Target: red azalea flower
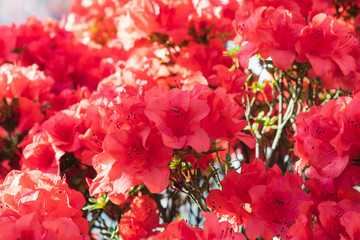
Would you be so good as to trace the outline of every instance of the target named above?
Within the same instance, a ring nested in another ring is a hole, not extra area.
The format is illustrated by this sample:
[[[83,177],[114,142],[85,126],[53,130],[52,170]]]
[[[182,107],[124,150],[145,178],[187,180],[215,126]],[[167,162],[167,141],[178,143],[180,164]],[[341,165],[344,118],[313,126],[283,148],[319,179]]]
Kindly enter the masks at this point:
[[[189,91],[181,91],[180,89],[174,88],[167,92],[164,96],[152,99],[148,102],[145,111],[145,115],[153,122],[154,122],[157,128],[161,132],[163,141],[166,146],[177,149],[184,148],[190,145],[192,147],[198,152],[208,151],[210,147],[210,141],[208,136],[204,130],[200,126],[200,121],[208,115],[210,108],[205,102],[194,98]]]
[[[60,170],[60,159],[64,154],[65,152],[51,143],[51,139],[46,132],[41,132],[32,136],[32,142],[24,147],[22,154],[21,162],[20,162],[23,170],[40,170],[47,173],[58,173]]]
[[[347,235],[351,238],[349,239],[360,239],[360,212],[356,212],[352,211],[351,212],[347,212],[342,215],[340,219],[340,222],[343,227],[346,228]],[[346,239],[346,235],[345,234],[341,237]]]
[[[258,49],[253,43],[249,42],[246,43],[246,44],[242,46],[240,50],[235,54],[233,56],[238,58],[240,63],[241,67],[245,69],[249,68],[249,61],[251,57],[255,55],[258,51]]]
[[[253,54],[258,51],[264,59],[265,58],[271,57],[275,66],[283,70],[290,68],[296,55],[294,46],[305,23],[304,19],[311,8],[311,3],[302,3],[300,8],[299,3],[295,1],[243,1],[236,14],[235,23],[237,27],[236,29],[243,41],[249,42],[243,47],[245,48],[254,50]],[[242,58],[240,62],[244,68],[248,68],[246,58]],[[251,52],[241,49],[238,55],[244,55],[240,52]],[[301,14],[307,14],[302,16]]]
[[[31,100],[37,101],[41,104],[46,101],[50,98],[50,87],[54,84],[54,80],[50,77],[46,77],[42,71],[39,71],[37,65],[34,64],[30,66],[24,67],[20,67],[15,65],[9,64],[3,64],[0,68],[0,85],[4,84],[2,91],[0,96],[14,98],[25,97]]]
[[[297,219],[296,219],[294,224],[292,224],[290,228],[286,234],[287,235],[289,239],[295,240],[308,239],[312,239],[313,233],[312,231],[313,227],[313,221],[312,216],[313,218],[312,212],[313,202],[309,201],[309,202],[304,203],[299,206],[299,213]]]
[[[248,191],[251,197],[253,214],[246,223],[245,229],[248,237],[253,238],[260,236],[266,239],[270,239],[276,236],[281,237],[285,237],[287,232],[293,223],[294,224],[299,214],[299,208],[302,204],[311,202],[310,198],[301,188],[302,178],[299,176],[287,175],[284,177],[272,178],[267,183],[267,185],[258,185],[253,187]]]
[[[171,160],[173,149],[164,146],[160,134],[152,131],[148,128],[133,128],[129,130],[118,129],[106,135],[103,144],[104,152],[94,156],[93,161],[94,167],[98,174],[94,180],[90,190],[92,195],[107,192],[112,201],[118,204],[122,203],[126,197],[129,188],[144,183],[152,193],[158,193],[164,190],[168,183],[170,172],[168,164]]]
[[[244,235],[238,232],[237,233],[233,227],[227,222],[219,222],[218,217],[214,214],[209,212],[205,212],[201,214],[206,219],[203,226],[203,232],[202,239],[205,240],[244,240],[246,239]]]
[[[329,200],[336,202],[339,202],[346,199],[356,202],[360,200],[360,192],[353,187],[360,183],[360,167],[356,166],[349,162],[347,166],[344,170],[338,177],[334,178],[325,178],[320,176],[314,168],[308,168],[305,173],[307,177],[312,179],[306,181],[304,183],[307,189],[310,190],[310,194],[311,198],[314,203],[314,206],[318,207],[318,204],[324,201]],[[319,210],[315,209],[314,211],[316,212]]]
[[[237,228],[245,223],[250,216],[249,209],[250,211],[249,205],[252,201],[249,192],[251,188],[260,184],[265,184],[270,177],[277,177],[281,176],[281,170],[276,165],[265,173],[265,163],[259,159],[255,159],[251,164],[245,164],[242,168],[240,174],[234,170],[229,171],[225,177],[221,182],[223,188],[221,192],[219,189],[211,190],[206,200],[206,202],[213,212],[223,219],[227,219],[231,224]]]
[[[15,60],[16,60],[16,54],[12,52],[15,48],[16,44],[16,33],[14,25],[11,27],[5,25],[1,25],[0,28],[0,32],[2,32],[1,36],[0,37],[0,64],[2,64],[6,61],[10,61],[11,62]]]
[[[238,28],[237,28],[244,40],[249,42],[257,48],[263,58],[271,57],[275,66],[280,69],[286,69],[290,68],[296,55],[295,48],[294,46],[300,35],[300,32],[305,23],[302,16],[298,12],[294,11],[292,12],[282,6],[277,7],[269,6],[268,7],[262,6],[256,9],[253,14],[249,15],[249,17],[244,19],[240,17],[238,21],[239,23]]]
[[[34,101],[24,97],[20,97],[19,100],[19,106],[16,106],[15,109],[20,115],[19,120],[19,126],[18,124],[17,129],[19,132],[23,132],[30,129],[35,123],[41,123],[42,121],[45,117],[41,112],[39,104],[35,102]]]
[[[359,100],[360,95],[358,93],[346,106],[344,112],[342,122],[343,120],[343,128],[341,128],[341,132],[337,139],[336,148],[339,154],[346,155],[354,156],[359,153],[360,145],[360,109],[360,98]]]
[[[331,201],[325,201],[319,204],[318,208],[319,210],[319,218],[320,224],[313,230],[315,231],[319,228],[319,235],[324,238],[333,239],[339,239],[340,235],[344,236],[348,236],[348,234],[356,234],[356,232],[359,232],[359,227],[355,225],[356,221],[349,224],[345,224],[349,219],[349,217],[359,215],[360,211],[360,205],[349,200],[345,199],[338,203]],[[345,219],[341,220],[344,214],[345,215]],[[355,237],[350,239],[356,239]]]
[[[201,157],[197,160],[197,164],[196,167],[201,168],[199,169],[206,170],[208,167],[210,162],[213,158],[213,155],[211,154],[207,154],[207,155]]]
[[[277,68],[285,70],[291,67],[296,55],[295,48],[295,44],[300,35],[300,32],[304,25],[303,19],[290,11],[281,7],[275,8],[269,7],[263,11],[263,19],[256,29],[257,34],[260,45],[258,45],[259,51],[264,58],[271,57],[274,64]]]
[[[115,113],[111,117],[121,129],[129,129],[133,126],[141,126],[145,125],[146,126],[150,125],[149,121],[144,112],[146,106],[144,102],[143,98],[138,95],[131,97],[125,95],[121,95],[121,102],[115,106],[114,111]]]
[[[154,240],[179,240],[183,239],[190,240],[215,240],[219,239],[224,240],[233,240],[231,239],[245,240],[246,239],[244,235],[240,233],[235,231],[232,227],[229,222],[223,221],[219,222],[218,218],[214,213],[205,212],[201,214],[206,218],[203,226],[203,230],[191,227],[186,224],[185,220],[178,221],[174,221],[169,224],[163,232],[161,232],[154,237],[149,239]]]
[[[247,124],[247,120],[241,120],[244,116],[245,111],[245,107],[243,105],[239,106],[231,97],[229,94],[226,94],[226,90],[223,88],[217,88],[214,92],[207,87],[203,86],[197,86],[194,90],[199,92],[197,98],[202,100],[206,100],[210,108],[210,112],[201,122],[201,127],[206,131],[210,138],[215,139],[235,140],[236,138],[242,141],[250,147],[253,148],[256,142],[253,137],[242,132],[241,132]]]
[[[301,36],[295,47],[299,55],[296,60],[300,62],[310,62],[316,75],[320,76],[330,71],[334,72],[336,64],[340,68],[344,75],[347,75],[351,72],[356,72],[356,67],[355,60],[349,53],[358,44],[358,40],[353,35],[345,25],[341,25],[334,17],[329,16],[324,13],[320,13],[313,17],[309,26],[305,27],[302,31]]]
[[[295,154],[301,158],[301,162],[298,163],[300,172],[304,166],[308,164],[315,168],[318,173],[323,177],[331,177],[331,178],[339,176],[346,166],[349,160],[349,154],[343,154],[336,148],[338,136],[342,130],[343,127],[341,122],[342,112],[346,102],[349,101],[349,98],[340,98],[337,100],[332,100],[328,102],[322,107],[312,107],[309,112],[299,114],[296,121],[297,129],[295,136]]]
[[[215,65],[212,69],[216,71],[216,75],[211,75],[208,80],[209,81],[209,85],[214,86],[225,88],[227,93],[241,93],[245,83],[247,76],[246,74],[239,69],[235,69],[230,71],[225,65]]]
[[[84,134],[79,136],[80,143],[84,147],[75,153],[81,161],[83,163],[90,166],[92,165],[92,158],[97,154],[102,152],[103,148],[102,143],[105,137],[106,133],[105,128],[107,124],[106,123],[107,117],[101,107],[92,105],[87,108],[85,115],[87,120],[90,121],[88,130]]]
[[[72,152],[78,150],[81,146],[79,141],[79,137],[80,133],[77,128],[82,122],[83,120],[77,115],[75,111],[67,109],[68,110],[63,110],[58,112],[53,116],[44,122],[41,126],[43,130],[48,132],[52,139],[52,143],[56,146],[61,148],[68,152]]]
[[[4,236],[9,236],[9,239],[67,239],[67,240],[88,238],[85,236],[89,230],[87,220],[83,218],[81,209],[85,203],[85,199],[81,193],[70,189],[64,180],[53,174],[45,174],[39,171],[28,171],[24,172],[18,171],[12,171],[7,176],[4,182],[0,186],[0,228],[2,232],[0,239]]]
[[[125,213],[121,219],[119,223],[119,232],[122,238],[126,240],[135,240],[147,237],[151,234],[156,233],[152,230],[160,226],[157,206],[154,200],[147,195],[133,197],[135,198],[131,199],[130,210]]]
[[[198,240],[201,233],[201,230],[193,228],[187,225],[186,221],[183,219],[180,221],[174,221],[169,224],[163,232],[158,233],[156,237],[150,239],[155,240],[179,240],[183,239],[190,240]]]

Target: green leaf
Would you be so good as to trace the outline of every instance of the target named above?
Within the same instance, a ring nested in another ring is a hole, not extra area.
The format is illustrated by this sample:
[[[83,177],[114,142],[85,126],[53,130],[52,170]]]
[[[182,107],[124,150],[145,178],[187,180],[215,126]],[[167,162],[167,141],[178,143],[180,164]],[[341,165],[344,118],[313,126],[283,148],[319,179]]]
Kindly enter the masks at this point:
[[[230,153],[226,153],[225,158],[226,162],[230,163],[231,161],[231,157]]]
[[[263,117],[265,113],[263,112],[265,111],[262,111],[258,114],[257,119],[262,120]]]
[[[141,189],[144,187],[144,184],[141,184],[130,188],[130,190],[128,194],[130,196],[138,194],[136,193],[142,190]]]
[[[278,120],[278,116],[275,116],[271,118],[269,124],[270,125],[272,125]]]
[[[173,157],[172,161],[169,163],[169,167],[173,169],[177,167],[180,163],[181,162],[181,158],[177,157]]]
[[[105,207],[109,200],[109,199],[106,194],[99,194],[99,196],[96,200],[96,198],[89,198],[89,202],[93,203],[95,204],[90,204],[83,207],[82,210],[90,210],[101,209]]]
[[[95,198],[89,198],[89,202],[94,203],[98,202],[97,201],[97,199]]]
[[[268,126],[271,120],[268,118],[267,118],[264,123],[264,126]]]
[[[10,52],[18,54],[26,50],[27,48],[27,46],[25,45],[20,48],[15,48]]]
[[[82,210],[85,210],[83,211],[88,210],[92,210],[96,209],[94,207],[97,205],[87,205],[83,207]]]
[[[186,171],[188,168],[191,169],[193,168],[192,164],[189,162],[182,162],[182,171]],[[186,166],[187,163],[188,166]]]

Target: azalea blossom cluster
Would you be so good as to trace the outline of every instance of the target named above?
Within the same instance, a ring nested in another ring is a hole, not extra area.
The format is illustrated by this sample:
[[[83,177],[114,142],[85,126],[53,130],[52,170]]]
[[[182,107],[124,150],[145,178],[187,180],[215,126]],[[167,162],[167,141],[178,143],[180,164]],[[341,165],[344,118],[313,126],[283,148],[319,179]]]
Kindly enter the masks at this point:
[[[355,199],[359,198],[359,192],[352,187],[359,184],[359,169],[349,165],[343,175],[334,178],[320,179],[313,176],[308,180],[304,182],[300,176],[287,173],[282,177],[281,171],[276,165],[264,172],[265,164],[257,158],[252,164],[243,165],[241,173],[231,170],[222,182],[223,190],[211,190],[206,202],[217,215],[230,221],[234,228],[245,225],[247,238],[254,239],[261,235],[264,239],[271,239],[275,237],[287,239],[318,239],[337,238],[342,235],[346,239],[355,239],[359,227],[350,227],[349,222],[357,222],[356,217],[359,213],[359,202]],[[308,195],[302,188],[303,183],[310,192]],[[314,218],[319,220],[312,222]]]
[[[126,200],[127,193],[129,189],[142,183],[153,193],[160,193],[167,187],[170,171],[168,165],[172,158],[174,149],[186,149],[190,147],[196,152],[206,154],[211,148],[210,139],[224,139],[233,140],[237,138],[242,140],[251,145],[256,144],[251,138],[240,131],[246,126],[246,120],[239,120],[244,114],[245,109],[231,101],[231,97],[226,94],[225,89],[219,88],[214,91],[205,86],[201,86],[189,91],[183,91],[177,88],[167,91],[162,88],[152,88],[145,93],[144,98],[124,96],[122,101],[119,105],[115,105],[115,113],[108,117],[113,121],[108,129],[102,132],[103,139],[99,138],[94,130],[90,138],[95,138],[102,143],[103,150],[94,156],[92,163],[98,174],[92,183],[90,190],[91,194],[98,194],[106,192],[113,202],[119,204]],[[210,159],[204,164],[200,158],[198,164],[207,167]],[[213,131],[221,126],[221,131]]]
[[[244,48],[238,53],[241,57],[241,63],[243,67],[248,67],[248,58],[259,52],[263,58],[271,58],[275,67],[284,70],[290,69],[294,61],[302,63],[310,63],[312,68],[308,76],[315,77],[319,77],[324,88],[333,89],[340,87],[344,89],[354,90],[358,90],[359,74],[360,70],[359,57],[359,41],[355,34],[355,28],[354,24],[347,24],[342,20],[331,15],[334,7],[327,1],[323,0],[315,1],[244,1],[241,5],[236,14],[235,23],[238,31],[241,37],[240,41],[244,42]],[[359,24],[358,18],[356,23]]]
[[[359,239],[360,195],[358,187],[360,183],[360,113],[358,109],[360,102],[360,47],[358,33],[360,25],[360,2],[340,0],[270,1],[153,0],[149,1],[133,0],[74,0],[68,15],[59,22],[53,19],[39,20],[32,15],[24,24],[0,27],[0,160],[0,227],[3,233],[0,239],[149,239],[273,239]],[[262,81],[249,62],[257,59],[262,69],[269,73]]]
[[[13,171],[7,175],[0,188],[1,194],[0,210],[1,214],[0,228],[2,229],[1,239],[89,239],[87,234],[89,229],[87,220],[83,218],[81,209],[85,202],[85,198],[80,192],[70,189],[66,183],[65,180],[54,174],[47,174],[37,170],[24,172],[18,171]]]
[[[304,166],[311,165],[306,171],[310,174],[319,178],[335,178],[343,174],[346,168],[351,165],[351,161],[356,159],[359,152],[359,141],[357,132],[359,128],[358,112],[359,94],[357,94],[352,97],[339,97],[338,99],[329,101],[322,107],[313,106],[308,112],[303,112],[298,115],[296,123],[298,127],[295,138],[295,154],[301,158],[297,163],[297,172],[302,172]]]

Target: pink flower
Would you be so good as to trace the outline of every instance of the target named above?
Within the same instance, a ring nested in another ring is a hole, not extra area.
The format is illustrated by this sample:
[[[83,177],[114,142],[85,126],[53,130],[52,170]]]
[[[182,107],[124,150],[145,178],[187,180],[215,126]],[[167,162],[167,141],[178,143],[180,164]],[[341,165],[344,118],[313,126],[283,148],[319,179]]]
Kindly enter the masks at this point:
[[[40,170],[44,172],[57,174],[60,170],[60,159],[64,154],[65,152],[51,143],[51,139],[46,132],[41,132],[32,136],[32,142],[26,145],[23,150],[23,154],[21,158],[21,165],[23,170]]]
[[[35,102],[34,101],[24,97],[21,97],[17,100],[19,100],[19,106],[15,107],[15,111],[17,111],[18,112],[20,116],[18,122],[19,120],[19,123],[17,127],[18,132],[23,132],[30,129],[35,123],[41,123],[41,122],[45,117],[42,113],[40,109],[39,104]]]
[[[78,116],[74,110],[66,109],[68,110],[63,110],[58,112],[47,120],[40,127],[45,131],[51,136],[52,142],[55,146],[60,147],[68,152],[72,152],[78,150],[81,146],[79,140],[79,136],[81,132],[80,132],[78,128],[80,124],[84,121]]]
[[[7,176],[4,182],[0,186],[0,228],[3,233],[7,232],[10,239],[26,238],[37,239],[80,239],[87,238],[88,228],[87,220],[83,218],[81,209],[85,203],[85,199],[81,193],[70,189],[64,180],[53,174],[45,174],[38,171],[28,171],[24,172],[18,171],[12,171]],[[4,239],[2,237],[7,235],[2,234],[0,239]]]
[[[300,62],[310,62],[316,75],[321,76],[330,71],[334,72],[336,67],[339,67],[345,76],[352,72],[356,72],[356,66],[354,57],[350,55],[350,53],[358,43],[358,41],[345,25],[341,25],[336,19],[323,13],[320,13],[313,17],[310,24],[303,29],[301,36],[295,47],[299,55],[296,60]]]
[[[347,104],[342,116],[341,123],[343,126],[338,137],[337,136],[336,148],[339,154],[346,155],[354,156],[359,153],[360,145],[360,135],[359,137],[360,129],[360,108],[359,110],[360,104],[360,94],[358,94]]]
[[[149,128],[133,128],[129,130],[118,129],[106,135],[103,144],[104,151],[94,156],[93,161],[94,167],[98,174],[90,188],[91,195],[95,195],[101,193],[107,193],[112,201],[117,204],[121,204],[127,197],[127,194],[130,188],[140,184],[143,182],[151,192],[158,193],[164,190],[167,186],[170,173],[168,164],[171,160],[173,149],[164,146],[160,134],[150,130]]]
[[[316,169],[319,174],[324,177],[338,177],[347,165],[349,158],[349,154],[341,154],[336,147],[337,136],[340,134],[342,128],[341,117],[345,102],[350,99],[340,98],[337,100],[332,100],[328,102],[322,107],[312,107],[309,112],[304,112],[299,114],[296,121],[297,129],[295,136],[295,154],[301,158],[301,162],[298,163],[300,172],[305,165],[309,164]]]
[[[121,236],[126,240],[134,240],[147,237],[151,234],[157,233],[154,230],[158,227],[160,227],[159,223],[159,219],[157,206],[154,200],[149,197],[149,195],[135,196],[131,201],[130,210],[125,213],[121,219],[119,223],[119,232]]]
[[[260,43],[258,47],[261,54],[264,58],[271,57],[274,64],[277,68],[285,70],[290,68],[293,62],[296,55],[295,48],[295,44],[300,35],[300,32],[304,25],[304,21],[300,18],[296,19],[296,15],[288,10],[280,7],[276,8],[269,7],[263,12],[264,18],[256,30]]]
[[[231,227],[230,223],[226,221],[219,221],[218,217],[214,214],[209,212],[205,212],[201,214],[206,219],[203,226],[203,230],[191,227],[186,224],[185,220],[178,221],[174,221],[169,224],[164,231],[157,234],[154,238],[149,238],[152,240],[165,240],[176,239],[199,240],[233,240],[231,239],[240,240],[244,240],[246,239],[244,235],[240,233],[235,231],[235,229]]]
[[[216,65],[212,68],[216,71],[216,75],[211,75],[208,80],[209,81],[209,85],[219,87],[225,88],[227,93],[242,93],[247,76],[247,75],[243,73],[240,69],[235,69],[230,71],[226,66],[222,65]]]
[[[249,211],[250,210],[249,205],[252,201],[249,191],[254,186],[266,184],[269,178],[276,176],[277,177],[281,176],[281,170],[276,165],[265,173],[265,163],[259,159],[254,159],[254,161],[249,164],[245,164],[242,168],[240,173],[234,170],[229,171],[225,177],[225,179],[221,181],[223,188],[221,192],[219,189],[211,190],[206,200],[206,202],[210,209],[220,217],[230,222],[236,229],[245,224],[247,220],[251,215]]]
[[[179,221],[173,221],[168,225],[164,231],[159,233],[152,239],[150,240],[166,240],[181,239],[194,240],[198,240],[201,233],[201,230],[188,226],[185,220],[183,219]]]
[[[230,94],[226,94],[226,90],[223,88],[217,88],[214,92],[207,87],[199,85],[194,90],[197,94],[197,98],[206,101],[210,107],[210,111],[208,115],[201,121],[201,126],[212,139],[224,139],[229,141],[233,140],[238,139],[246,144],[251,148],[255,147],[256,140],[251,136],[241,132],[245,127],[247,125],[247,121],[243,119],[245,112],[245,108],[242,103],[240,107],[231,96]]]
[[[184,148],[191,146],[198,152],[207,151],[210,147],[210,140],[204,129],[200,128],[200,121],[208,115],[210,109],[208,105],[205,101],[199,100],[192,96],[190,91],[181,91],[180,89],[174,88],[169,91],[163,96],[155,98],[149,100],[145,109],[145,114],[156,126],[162,135],[163,142],[166,146],[177,149]]]
[[[16,54],[11,52],[16,49],[15,48],[16,44],[16,33],[14,25],[11,27],[5,25],[1,25],[0,28],[0,32],[2,33],[0,37],[0,64],[2,64],[6,61],[8,61],[12,62],[16,60]]]
[[[244,39],[255,45],[263,58],[271,57],[275,66],[280,69],[286,70],[291,67],[296,55],[295,48],[294,46],[300,35],[300,32],[304,25],[304,19],[296,12],[292,12],[282,7],[275,8],[270,6],[268,7],[260,7],[256,9],[254,14],[249,17],[244,23],[239,23],[238,29],[243,32]]]
[[[265,239],[269,239],[275,236],[284,238],[291,225],[293,225],[299,214],[300,205],[311,202],[310,197],[301,189],[302,179],[301,177],[288,174],[284,177],[272,178],[267,183],[267,185],[259,185],[252,187],[249,191],[252,202],[251,206],[253,213],[246,223],[246,230],[247,236],[253,239],[259,236],[263,237]]]
[[[338,203],[331,201],[325,201],[318,205],[319,213],[319,224],[315,227],[314,231],[318,232],[317,234],[324,238],[326,237],[330,239],[337,239],[341,236],[346,236],[350,234],[354,236],[359,236],[359,227],[355,223],[359,221],[351,222],[353,223],[348,222],[353,216],[358,216],[360,213],[360,206],[359,204],[346,199],[341,201]],[[343,220],[343,215],[345,217]],[[346,225],[345,223],[350,223]],[[356,239],[355,237],[351,239]]]
[[[218,218],[215,214],[208,212],[203,212],[202,215],[206,219],[204,223],[203,230],[203,234],[201,239],[206,240],[233,240],[231,239],[238,240],[244,240],[246,239],[244,235],[240,233],[235,231],[235,230],[227,221],[223,221],[219,222]]]

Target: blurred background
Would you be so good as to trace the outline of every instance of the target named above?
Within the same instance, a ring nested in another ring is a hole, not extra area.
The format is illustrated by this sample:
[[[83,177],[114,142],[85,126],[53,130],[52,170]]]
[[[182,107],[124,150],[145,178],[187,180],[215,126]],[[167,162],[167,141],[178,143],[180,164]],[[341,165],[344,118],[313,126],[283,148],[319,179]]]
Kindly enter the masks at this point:
[[[23,22],[31,15],[36,15],[38,19],[43,19],[47,17],[55,18],[59,20],[67,14],[68,10],[71,5],[72,0],[0,0],[0,25],[7,24],[5,25],[10,25],[13,23],[18,24]]]

